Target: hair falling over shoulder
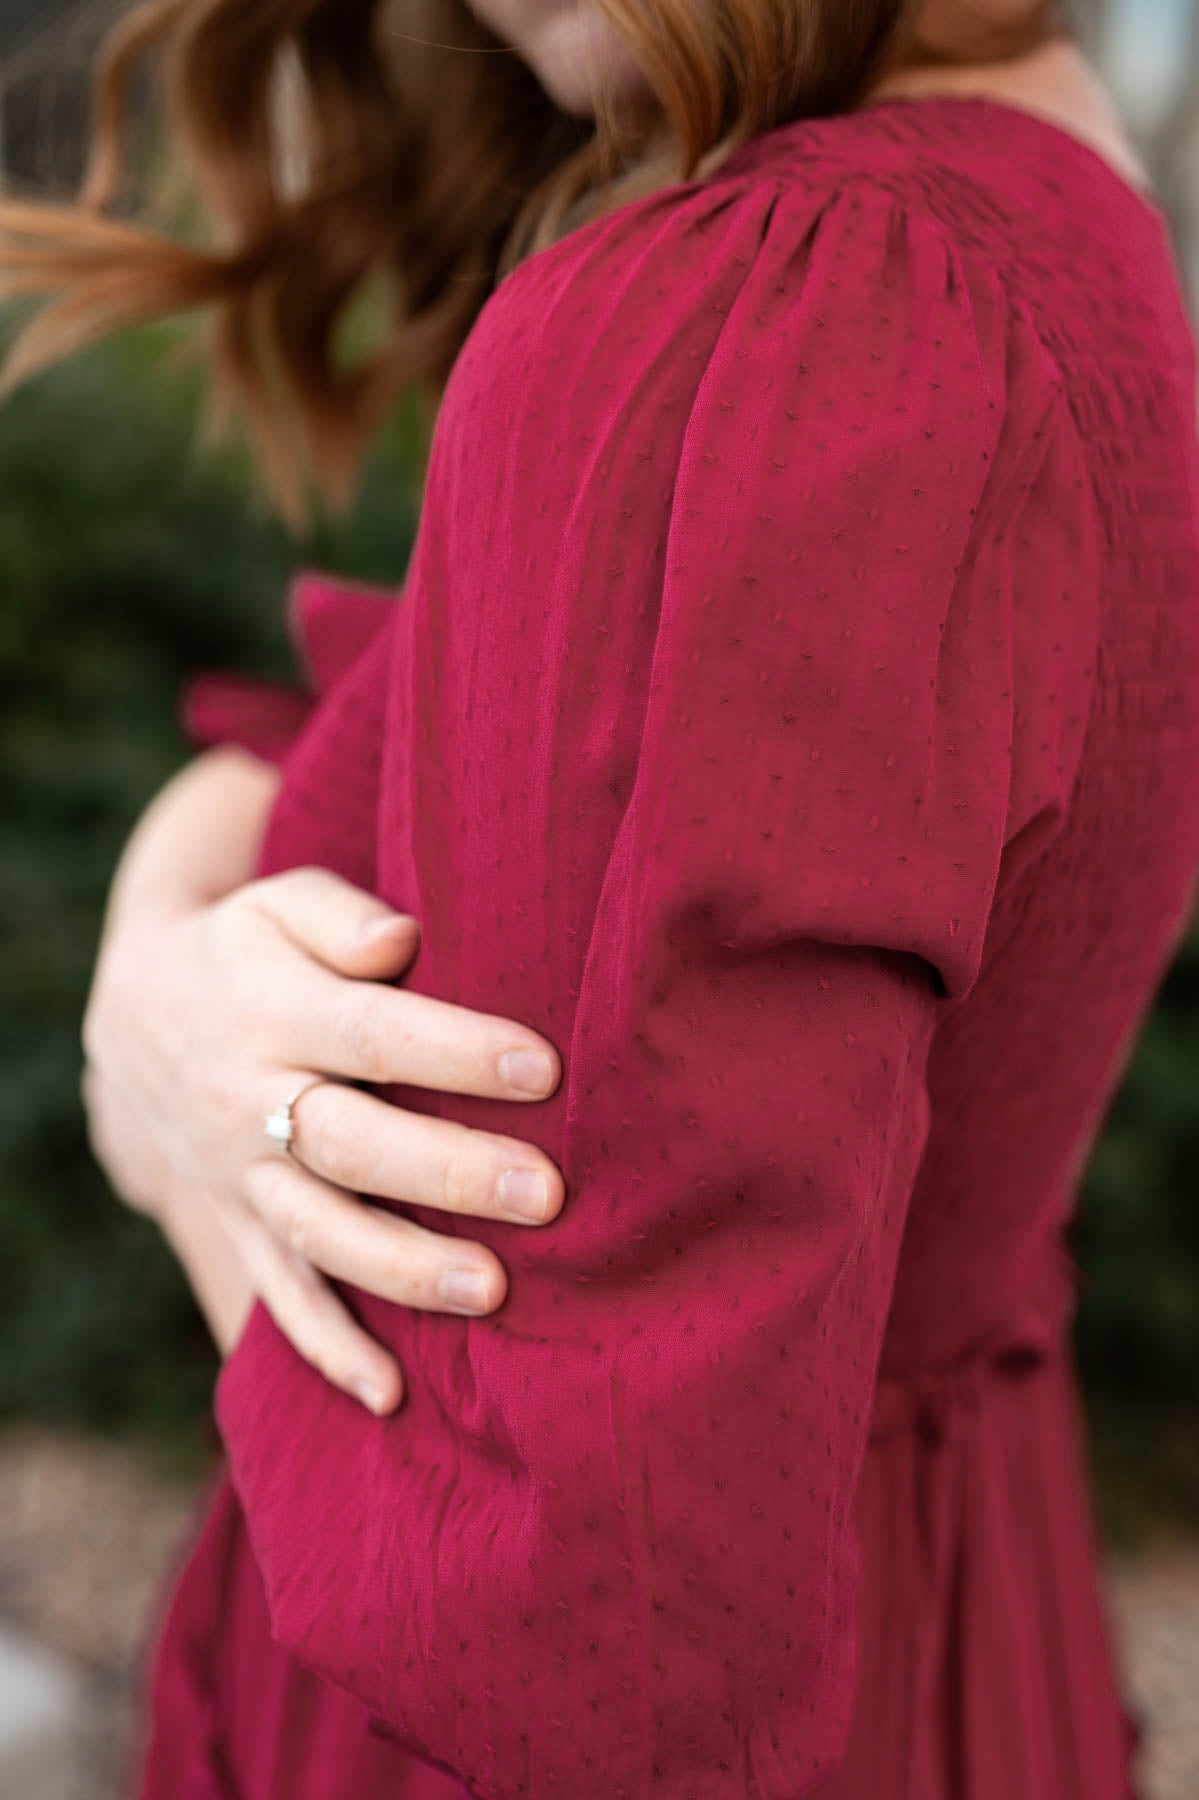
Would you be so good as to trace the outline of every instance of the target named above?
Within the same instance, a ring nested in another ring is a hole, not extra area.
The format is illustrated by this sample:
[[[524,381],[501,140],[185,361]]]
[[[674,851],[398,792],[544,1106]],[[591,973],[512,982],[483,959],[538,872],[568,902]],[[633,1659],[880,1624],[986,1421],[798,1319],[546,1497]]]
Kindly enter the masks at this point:
[[[69,199],[0,196],[0,297],[47,296],[14,340],[0,375],[0,392],[112,330],[168,315],[198,313],[206,330],[210,427],[244,420],[261,472],[282,514],[296,529],[306,521],[313,487],[340,510],[352,502],[364,449],[400,392],[413,385],[426,395],[430,419],[456,355],[488,293],[517,262],[572,227],[663,184],[711,173],[724,155],[764,128],[850,107],[885,60],[918,40],[924,13],[994,14],[991,0],[594,0],[633,51],[655,103],[619,114],[598,95],[594,119],[568,116],[551,101],[529,68],[458,0],[141,0],[111,28],[95,61],[90,152],[78,193]],[[131,82],[144,69],[150,75],[161,144],[155,193],[133,208],[121,191],[127,175]],[[1061,32],[1056,4],[1001,5],[1008,23],[991,43],[985,24],[964,55],[1012,54]],[[349,364],[340,347],[345,315],[369,289],[383,320],[368,350]],[[199,227],[189,232],[163,227],[184,194]]]

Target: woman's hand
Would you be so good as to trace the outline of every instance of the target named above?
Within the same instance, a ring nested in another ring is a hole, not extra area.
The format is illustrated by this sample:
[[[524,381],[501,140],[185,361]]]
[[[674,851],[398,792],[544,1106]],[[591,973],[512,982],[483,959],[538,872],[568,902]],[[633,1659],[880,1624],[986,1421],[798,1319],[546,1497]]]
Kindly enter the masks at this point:
[[[525,1224],[552,1220],[564,1200],[561,1174],[545,1155],[517,1137],[485,1132],[390,1105],[344,1082],[383,1081],[514,1100],[543,1098],[556,1087],[561,1070],[553,1046],[529,1028],[385,985],[408,965],[419,943],[419,926],[324,869],[306,868],[247,882],[216,900],[190,901],[162,880],[164,859],[130,843],[144,861],[141,875],[121,864],[84,1020],[84,1097],[93,1149],[120,1196],[157,1219],[173,1244],[230,1245],[243,1272],[240,1296],[224,1280],[218,1337],[228,1348],[257,1293],[296,1348],[334,1383],[383,1411],[399,1400],[403,1385],[393,1357],[361,1328],[323,1276],[334,1276],[407,1306],[473,1314],[493,1310],[506,1294],[506,1272],[489,1248],[428,1230],[357,1197],[362,1193]],[[315,1084],[295,1105],[293,1156],[271,1146],[263,1131],[265,1116],[314,1073],[342,1079]]]

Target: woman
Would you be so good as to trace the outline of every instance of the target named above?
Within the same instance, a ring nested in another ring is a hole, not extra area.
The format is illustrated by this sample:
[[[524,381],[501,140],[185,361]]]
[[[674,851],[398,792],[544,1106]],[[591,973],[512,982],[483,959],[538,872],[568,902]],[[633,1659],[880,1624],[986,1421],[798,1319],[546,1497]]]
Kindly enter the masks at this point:
[[[68,289],[16,371],[136,312],[211,299],[224,393],[244,402],[281,502],[295,507],[306,462],[334,489],[395,386],[448,369],[403,596],[302,576],[291,616],[317,699],[202,682],[188,704],[203,755],[150,808],[119,870],[85,1031],[93,1138],[118,1190],[161,1220],[225,1351],[214,1406],[228,1460],[154,1632],[139,1798],[671,1800],[1104,1800],[1133,1793],[1136,1722],[1121,1699],[1101,1603],[1069,1334],[1076,1275],[1064,1240],[1088,1148],[1191,908],[1199,859],[1199,484],[1194,351],[1163,217],[1086,60],[1046,7],[671,0],[474,0],[474,13],[397,7],[386,59],[367,44],[372,9],[173,0],[126,38],[172,44],[175,115],[229,240],[219,252],[159,248],[127,227],[9,206],[11,279]],[[364,377],[334,366],[328,328],[367,271],[401,270],[395,329]],[[287,44],[300,71],[287,182],[270,179],[266,76]],[[481,1276],[478,1307],[438,1278],[455,1267]],[[495,1179],[510,1166],[534,1178],[501,1197]]]

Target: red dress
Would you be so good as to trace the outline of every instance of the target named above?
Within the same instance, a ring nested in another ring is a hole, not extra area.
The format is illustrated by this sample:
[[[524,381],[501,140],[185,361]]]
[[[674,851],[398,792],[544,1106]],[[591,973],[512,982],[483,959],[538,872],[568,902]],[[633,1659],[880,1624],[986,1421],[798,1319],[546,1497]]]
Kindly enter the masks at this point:
[[[981,97],[935,96],[770,130],[710,177],[630,202],[527,259],[494,290],[459,358],[439,417],[417,538],[401,595],[301,576],[295,618],[320,702],[194,690],[197,736],[240,736],[283,763],[260,869],[320,862],[423,921],[411,990],[532,1024],[559,1047],[565,1076],[551,1100],[529,1106],[394,1087],[397,1103],[538,1143],[564,1172],[565,1209],[542,1230],[397,1205],[429,1227],[492,1245],[510,1275],[504,1306],[480,1320],[400,1308],[340,1284],[362,1321],[396,1351],[409,1391],[399,1411],[377,1420],[301,1360],[259,1303],[219,1375],[214,1414],[227,1456],[149,1646],[139,1800],[1121,1800],[1134,1792],[1137,1719],[1123,1699],[1102,1604],[1069,1327],[1078,1281],[1065,1235],[1090,1147],[1193,904],[1199,859],[1199,465],[1195,349],[1164,217],[1091,150],[1043,119]]]

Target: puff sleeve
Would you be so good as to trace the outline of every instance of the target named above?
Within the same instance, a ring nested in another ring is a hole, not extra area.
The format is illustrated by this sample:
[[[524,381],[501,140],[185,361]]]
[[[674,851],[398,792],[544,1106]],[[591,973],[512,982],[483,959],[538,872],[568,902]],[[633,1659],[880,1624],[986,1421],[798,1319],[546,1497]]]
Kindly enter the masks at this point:
[[[855,1666],[853,1505],[907,1204],[931,1119],[925,1067],[937,1023],[978,981],[994,906],[1066,817],[1085,724],[1094,635],[1094,531],[1082,449],[1055,364],[993,267],[967,255],[933,219],[881,191],[839,188],[792,231],[776,216],[692,388],[672,499],[640,754],[604,881],[569,1056],[567,1212],[579,1220],[569,1262],[553,1249],[552,1227],[515,1247],[528,1292],[540,1263],[544,1313],[507,1332],[488,1319],[463,1324],[461,1416],[430,1423],[436,1446],[404,1441],[403,1411],[377,1422],[305,1367],[259,1309],[219,1381],[217,1410],[279,1637],[305,1664],[359,1696],[390,1734],[489,1800],[798,1800],[838,1763],[847,1730]],[[628,455],[644,440],[634,413]]]
[[[305,568],[293,575],[286,594],[286,623],[301,679],[294,686],[233,672],[202,670],[188,677],[177,694],[177,718],[189,742],[195,750],[225,743],[239,745],[268,762],[279,764],[311,714],[320,695],[369,643],[389,615],[395,597],[391,590]]]

